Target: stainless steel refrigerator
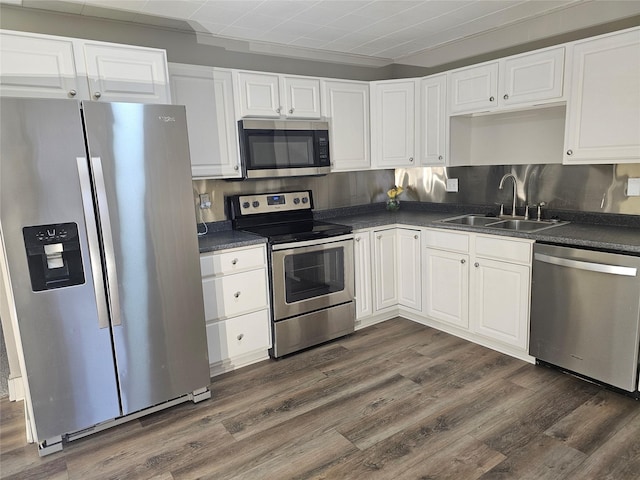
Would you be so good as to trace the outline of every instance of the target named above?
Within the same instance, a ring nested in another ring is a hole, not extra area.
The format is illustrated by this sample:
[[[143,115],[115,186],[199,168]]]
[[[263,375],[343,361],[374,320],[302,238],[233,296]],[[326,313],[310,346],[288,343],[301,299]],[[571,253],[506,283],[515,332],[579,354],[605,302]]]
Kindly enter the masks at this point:
[[[66,435],[158,406],[170,401],[207,398],[209,374],[199,259],[184,106],[86,102],[67,100],[1,98],[0,103],[0,259],[12,313],[25,391],[28,427],[44,454],[61,449],[60,439]]]

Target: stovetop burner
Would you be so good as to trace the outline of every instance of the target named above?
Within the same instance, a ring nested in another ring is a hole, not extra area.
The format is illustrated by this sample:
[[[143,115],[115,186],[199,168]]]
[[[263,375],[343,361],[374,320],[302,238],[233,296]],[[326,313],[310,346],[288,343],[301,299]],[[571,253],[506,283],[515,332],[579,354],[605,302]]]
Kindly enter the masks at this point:
[[[352,233],[352,226],[313,220],[313,202],[311,190],[306,191],[286,192],[263,194],[239,195],[229,197],[229,210],[234,229],[246,231],[268,238],[270,244],[277,244],[325,238]]]

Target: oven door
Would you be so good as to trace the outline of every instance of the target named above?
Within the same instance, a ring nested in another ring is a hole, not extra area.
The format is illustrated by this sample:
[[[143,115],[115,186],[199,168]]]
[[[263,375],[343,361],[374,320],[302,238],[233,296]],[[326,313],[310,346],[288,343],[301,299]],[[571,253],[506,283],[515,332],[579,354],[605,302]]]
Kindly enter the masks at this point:
[[[277,245],[272,247],[272,277],[274,320],[279,320],[349,302],[354,301],[353,234],[326,239]]]

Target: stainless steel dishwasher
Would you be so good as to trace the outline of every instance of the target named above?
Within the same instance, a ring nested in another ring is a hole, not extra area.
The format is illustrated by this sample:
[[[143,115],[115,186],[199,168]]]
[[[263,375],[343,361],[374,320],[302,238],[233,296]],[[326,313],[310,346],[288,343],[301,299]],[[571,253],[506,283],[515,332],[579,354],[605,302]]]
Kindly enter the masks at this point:
[[[640,257],[534,243],[534,257],[532,273],[532,297],[529,354],[542,361],[629,392],[638,392],[638,364],[640,336]]]

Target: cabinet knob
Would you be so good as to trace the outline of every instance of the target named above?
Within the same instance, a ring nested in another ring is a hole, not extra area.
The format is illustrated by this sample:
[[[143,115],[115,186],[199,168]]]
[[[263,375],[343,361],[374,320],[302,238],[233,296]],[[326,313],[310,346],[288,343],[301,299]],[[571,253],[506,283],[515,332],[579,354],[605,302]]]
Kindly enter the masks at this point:
[[[443,156],[441,155],[439,155],[438,158],[438,160],[443,160]]]
[[[293,114],[294,110],[294,108],[292,108],[289,110],[289,114]]]
[[[356,237],[355,240],[356,242],[360,242],[361,238],[360,240],[360,237]]]
[[[69,95],[72,97],[73,97],[77,95],[77,91],[74,89],[73,89],[69,91]]]
[[[238,259],[236,258],[235,258],[231,261],[232,265],[236,265],[238,263]]]
[[[477,268],[480,266],[478,262],[474,263],[474,266]]]
[[[508,100],[509,99],[509,95],[507,94],[506,93],[503,97],[504,100]]]
[[[237,340],[241,341],[244,337],[244,334],[242,333],[237,336]]]
[[[413,157],[410,157],[409,160],[410,163],[413,163],[414,159]]]
[[[98,99],[101,97],[101,92],[97,91],[99,92],[95,92],[94,95],[95,98]]]
[[[461,264],[465,264],[466,262],[466,260],[465,259],[461,259],[460,262]]]
[[[490,102],[494,102],[495,98],[494,96],[491,96],[489,100]]]
[[[238,171],[239,170],[239,166],[237,165],[236,165],[233,167],[235,171]]]
[[[420,237],[417,235],[418,234],[414,235],[414,239],[416,239],[416,240]]]
[[[238,291],[234,293],[234,297],[236,298],[240,298],[239,297],[241,293],[242,292]]]
[[[375,238],[380,239],[381,239],[381,235],[379,235]]]
[[[569,151],[568,149],[566,153],[569,157],[570,156],[574,153],[573,152],[570,148]]]
[[[281,112],[281,108],[283,107],[279,107],[276,109],[276,113],[280,114]]]

